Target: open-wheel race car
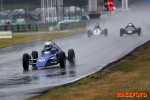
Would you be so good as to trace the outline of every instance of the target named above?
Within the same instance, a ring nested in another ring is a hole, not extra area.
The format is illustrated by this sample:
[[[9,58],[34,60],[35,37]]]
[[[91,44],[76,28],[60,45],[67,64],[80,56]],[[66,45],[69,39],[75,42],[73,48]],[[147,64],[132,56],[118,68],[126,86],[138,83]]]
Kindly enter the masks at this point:
[[[59,64],[61,68],[65,68],[66,64],[66,60],[68,60],[71,66],[74,66],[75,64],[75,53],[73,49],[69,49],[68,52],[68,56],[66,56],[65,52],[60,49],[54,42],[50,40],[50,41],[45,42],[44,48],[41,52],[40,56],[38,56],[38,52],[36,51],[32,51],[32,53],[31,54],[25,53],[24,52],[22,60],[23,68],[24,70],[28,70],[30,64],[31,65],[32,65],[33,68],[39,68],[46,67]]]
[[[98,28],[95,28],[93,31],[89,30],[87,31],[87,35],[89,39],[91,36],[97,36],[101,35],[108,36],[108,30],[106,29],[102,30]]]
[[[87,35],[89,39],[91,36],[97,36],[102,35],[107,36],[108,34],[108,30],[106,29],[102,30],[100,27],[99,23],[97,22],[94,29],[92,31],[90,30],[87,31]]]
[[[131,23],[129,24],[128,25],[125,29],[121,28],[120,31],[120,36],[123,36],[123,34],[131,35],[136,34],[138,34],[139,37],[141,34],[141,28],[139,28],[141,27],[137,28],[132,24]]]

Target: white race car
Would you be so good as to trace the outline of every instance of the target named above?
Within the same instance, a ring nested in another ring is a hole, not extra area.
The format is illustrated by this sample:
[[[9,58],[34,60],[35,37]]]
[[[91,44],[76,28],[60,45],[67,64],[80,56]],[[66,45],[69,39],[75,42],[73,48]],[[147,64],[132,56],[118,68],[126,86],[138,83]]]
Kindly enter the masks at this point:
[[[99,28],[95,28],[93,31],[89,30],[87,31],[87,35],[89,39],[91,36],[97,36],[102,35],[107,36],[108,34],[108,30],[106,29],[102,30]]]

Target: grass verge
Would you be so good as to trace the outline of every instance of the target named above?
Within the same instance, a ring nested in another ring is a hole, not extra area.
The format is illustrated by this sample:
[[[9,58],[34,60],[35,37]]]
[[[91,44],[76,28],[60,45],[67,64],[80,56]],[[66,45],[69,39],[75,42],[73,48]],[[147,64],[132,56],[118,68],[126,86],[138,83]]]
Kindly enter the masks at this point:
[[[141,46],[133,52],[124,58],[119,62],[110,66],[106,69],[105,69],[101,72],[91,75],[76,82],[68,86],[61,87],[50,89],[46,94],[29,99],[30,100],[150,100],[150,42],[149,42],[142,46]],[[146,97],[131,97],[127,98],[123,97],[117,97],[117,92],[146,92],[148,96]]]
[[[0,48],[2,48],[16,45],[21,44],[34,42],[47,40],[51,40],[63,37],[74,35],[78,34],[83,33],[83,29],[79,29],[79,30],[72,32],[63,32],[59,33],[61,32],[57,33],[56,32],[54,33],[38,33],[34,32],[36,33],[22,32],[18,33],[17,31],[17,35],[13,35],[13,38],[9,39],[0,39]],[[13,34],[15,34],[14,32]]]

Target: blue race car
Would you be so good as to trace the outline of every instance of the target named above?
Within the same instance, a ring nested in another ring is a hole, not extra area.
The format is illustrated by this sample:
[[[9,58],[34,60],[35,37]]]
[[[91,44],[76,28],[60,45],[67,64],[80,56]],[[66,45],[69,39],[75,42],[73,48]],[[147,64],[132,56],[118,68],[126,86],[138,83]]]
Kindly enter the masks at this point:
[[[25,53],[24,52],[22,60],[23,68],[24,70],[28,70],[30,64],[31,65],[32,65],[33,68],[37,68],[46,67],[58,64],[60,64],[60,67],[63,68],[66,66],[66,60],[68,60],[71,66],[74,66],[75,64],[75,54],[73,49],[69,49],[68,52],[68,58],[65,54],[65,52],[63,52],[53,41],[49,41],[53,44],[51,49],[50,51],[44,50],[41,51],[41,54],[38,58],[38,52],[36,51],[32,51],[32,53],[31,54]]]

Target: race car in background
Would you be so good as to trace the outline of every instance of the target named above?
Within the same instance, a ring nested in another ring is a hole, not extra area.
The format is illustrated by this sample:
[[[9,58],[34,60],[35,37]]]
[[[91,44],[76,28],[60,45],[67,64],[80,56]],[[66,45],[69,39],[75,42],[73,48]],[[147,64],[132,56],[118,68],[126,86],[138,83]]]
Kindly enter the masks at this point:
[[[60,49],[53,41],[51,41],[53,44],[53,48],[49,51],[41,51],[41,53],[39,57],[38,56],[38,52],[36,51],[32,51],[32,53],[31,54],[25,53],[24,52],[22,60],[23,68],[24,70],[28,70],[30,64],[31,65],[32,65],[33,68],[39,68],[46,67],[54,65],[60,64],[60,67],[63,68],[66,66],[66,60],[68,60],[71,66],[74,66],[75,64],[75,53],[73,49],[69,49],[68,52],[68,56],[66,56],[65,52]]]
[[[90,30],[87,31],[87,35],[89,39],[91,36],[97,36],[101,35],[108,36],[108,30],[106,29],[102,30],[99,25],[99,23],[96,23],[95,27],[92,31]]]
[[[129,23],[127,27],[124,28],[126,29],[121,28],[120,31],[120,36],[123,36],[123,34],[131,35],[136,34],[138,34],[139,37],[141,34],[141,28],[139,28],[141,27],[137,28],[131,23]]]

